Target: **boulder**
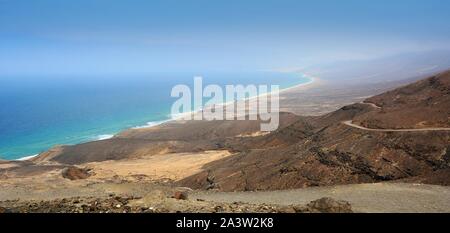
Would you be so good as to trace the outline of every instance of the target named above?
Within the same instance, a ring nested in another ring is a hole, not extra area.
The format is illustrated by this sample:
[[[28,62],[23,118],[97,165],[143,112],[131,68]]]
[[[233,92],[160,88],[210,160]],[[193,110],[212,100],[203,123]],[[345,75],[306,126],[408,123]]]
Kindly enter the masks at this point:
[[[91,176],[90,172],[89,171],[91,170],[75,167],[67,167],[62,170],[62,176],[67,179],[74,180],[85,179]]]
[[[8,212],[6,208],[0,207],[0,214],[3,213],[7,213]]]
[[[310,202],[307,206],[308,211],[312,212],[329,213],[351,213],[354,211],[352,211],[350,203],[340,200],[335,200],[331,198],[325,197],[320,199],[316,200]]]
[[[174,194],[174,198],[178,200],[187,200],[188,196],[186,192],[178,191],[177,190]]]

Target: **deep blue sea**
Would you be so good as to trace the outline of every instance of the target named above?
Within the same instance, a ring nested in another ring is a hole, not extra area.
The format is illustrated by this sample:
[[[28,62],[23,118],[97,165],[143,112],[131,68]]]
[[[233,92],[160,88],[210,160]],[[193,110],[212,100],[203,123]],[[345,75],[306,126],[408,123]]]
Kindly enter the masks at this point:
[[[172,104],[177,98],[172,98],[170,94],[172,87],[177,84],[185,84],[193,87],[193,77],[199,75],[203,77],[204,84],[233,85],[263,84],[278,85],[282,89],[310,81],[308,78],[296,73],[255,72],[227,73],[157,73],[146,75],[118,76],[48,77],[0,77],[0,159],[16,159],[40,153],[56,145],[70,145],[109,137],[127,128],[150,125],[170,119],[170,112]]]

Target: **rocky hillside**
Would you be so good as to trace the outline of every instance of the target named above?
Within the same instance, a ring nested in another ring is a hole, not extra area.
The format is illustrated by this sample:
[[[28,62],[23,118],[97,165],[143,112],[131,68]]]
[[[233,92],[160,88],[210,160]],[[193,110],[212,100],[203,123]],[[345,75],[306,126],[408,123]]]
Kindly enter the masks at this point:
[[[446,72],[432,77],[386,93],[367,99],[365,102],[374,104],[380,107],[377,111],[372,111],[356,116],[353,120],[361,125],[371,128],[389,128],[393,129],[408,128],[445,127],[450,127],[450,72]]]
[[[286,189],[316,186],[387,181],[411,181],[445,185],[450,185],[450,131],[406,131],[402,132],[392,131],[375,131],[360,129],[343,124],[343,121],[352,121],[367,127],[391,129],[404,128],[448,126],[449,112],[449,72],[447,72],[366,100],[365,102],[374,104],[354,104],[320,117],[303,118],[294,123],[271,134],[234,143],[230,141],[229,148],[240,148],[240,153],[206,165],[205,171],[181,181],[181,185],[204,189],[215,188],[228,191],[237,190],[263,190]]]

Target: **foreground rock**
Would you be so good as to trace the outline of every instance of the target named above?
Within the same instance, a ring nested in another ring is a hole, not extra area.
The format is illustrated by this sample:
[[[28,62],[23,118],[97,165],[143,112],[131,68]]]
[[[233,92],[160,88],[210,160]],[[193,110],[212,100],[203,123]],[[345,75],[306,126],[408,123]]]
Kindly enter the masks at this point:
[[[180,200],[187,200],[188,197],[186,192],[178,191],[177,190],[174,194],[174,198]]]
[[[338,201],[331,198],[326,197],[311,202],[307,205],[306,210],[308,212],[314,212],[316,211],[322,213],[353,213],[350,203],[349,203],[345,201]]]
[[[84,169],[75,167],[67,167],[62,170],[62,176],[67,179],[74,180],[85,179],[91,176],[90,172],[88,169]]]
[[[343,213],[352,212],[351,207],[347,202],[334,200],[329,198],[314,201],[306,206],[289,206],[269,205],[263,204],[259,205],[242,203],[221,203],[209,202],[201,200],[179,200],[175,198],[168,198],[159,192],[153,192],[144,198],[129,196],[118,196],[112,195],[107,198],[99,198],[79,197],[63,199],[58,199],[50,201],[20,201],[16,200],[0,202],[0,213],[174,213],[178,212],[189,213],[322,213]]]

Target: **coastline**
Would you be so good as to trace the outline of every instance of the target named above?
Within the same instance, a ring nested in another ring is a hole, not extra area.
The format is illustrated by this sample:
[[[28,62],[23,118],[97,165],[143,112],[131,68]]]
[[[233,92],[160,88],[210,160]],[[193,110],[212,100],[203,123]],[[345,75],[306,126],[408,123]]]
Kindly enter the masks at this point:
[[[162,124],[169,123],[169,122],[181,120],[186,116],[199,113],[200,112],[209,107],[210,106],[205,106],[199,110],[195,110],[177,115],[166,120],[164,120],[153,122],[149,122],[145,125],[132,127],[132,128],[127,129],[125,130],[136,129],[145,129],[157,126]],[[309,79],[309,81],[304,83],[302,83],[289,87],[281,89],[278,90],[279,95],[280,94],[284,92],[291,91],[295,89],[300,88],[306,87],[316,83],[319,79],[317,77],[302,73],[300,73],[301,76],[305,78]],[[254,96],[244,99],[245,101],[249,101],[260,97],[270,95],[276,91],[271,91],[266,93],[265,93]],[[219,106],[226,106],[233,103],[235,101],[230,101],[226,102],[217,104]],[[116,135],[120,133],[120,132],[116,134]]]
[[[114,137],[118,135],[122,132],[129,130],[134,130],[147,129],[171,122],[178,121],[182,120],[185,116],[199,113],[209,106],[206,106],[200,109],[184,113],[177,116],[171,117],[168,119],[159,121],[149,122],[145,125],[140,126],[136,126],[125,129],[113,134],[98,135],[96,139],[85,142],[86,143],[95,141],[106,140]],[[313,84],[317,83],[318,78],[304,73],[298,73],[303,77],[310,80],[304,83],[300,83],[296,85],[278,90],[279,95],[282,93],[295,90],[295,89],[309,87]],[[13,161],[26,161],[34,158],[39,156],[43,152],[33,155],[29,155],[16,159],[11,160]],[[250,101],[261,97],[270,95],[276,91],[271,91],[266,93],[265,93],[254,96],[244,99],[246,101]],[[234,101],[230,101],[222,103],[216,105],[221,106],[226,106],[230,104],[234,103]]]
[[[305,74],[302,73],[303,77],[310,79],[310,81],[296,85],[294,85],[294,86],[282,89],[279,91],[280,93],[290,91],[299,88],[301,88],[309,86],[313,84],[317,84],[319,80],[319,78],[311,75]]]
[[[298,88],[312,88],[316,85],[323,83],[323,80],[316,76],[313,76],[308,74],[304,74],[303,73],[304,77],[311,79],[310,80],[309,82],[297,85],[287,88],[283,89],[282,92],[285,92],[292,91]]]
[[[38,154],[34,154],[36,155],[33,155],[22,157],[18,159],[12,161],[26,161],[36,157],[40,155]]]
[[[188,112],[177,115],[179,116],[171,117],[170,119],[154,122],[150,122],[146,125],[133,127],[129,129],[124,130],[124,131],[132,129],[146,129],[170,122],[175,121],[183,120],[183,118],[189,115],[197,114],[198,113],[209,107],[210,106],[206,106],[198,110],[195,110]],[[289,87],[278,90],[279,94],[297,89],[307,87],[317,83],[319,79],[317,77],[302,73],[300,73],[301,76],[306,78],[310,80],[309,81],[304,83],[302,83]],[[266,93],[265,93],[254,96],[244,99],[246,101],[250,101],[257,98],[264,96],[270,95],[276,91],[271,91]],[[216,105],[220,106],[226,106],[231,104],[235,101],[230,101],[218,104]],[[116,135],[121,133],[120,132],[116,134]]]

